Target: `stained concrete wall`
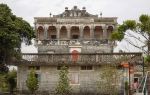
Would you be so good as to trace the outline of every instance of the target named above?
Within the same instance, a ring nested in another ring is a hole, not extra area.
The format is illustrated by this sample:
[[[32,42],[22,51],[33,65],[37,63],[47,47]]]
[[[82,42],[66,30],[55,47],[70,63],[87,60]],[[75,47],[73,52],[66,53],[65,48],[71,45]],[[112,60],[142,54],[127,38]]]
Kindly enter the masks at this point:
[[[51,46],[41,45],[39,46],[38,47],[38,52],[41,53],[45,53],[53,51],[56,53],[69,53],[70,48],[68,47],[70,46],[60,46],[62,45],[58,46]],[[112,47],[109,45],[102,45],[100,46],[82,46],[81,48],[81,52],[84,53],[94,53],[99,52],[100,53],[105,52],[110,53],[112,51]]]
[[[100,73],[101,67],[99,66],[93,66],[93,70],[81,70],[81,67],[79,66],[70,66],[69,69],[69,74],[72,73],[78,73],[79,77],[78,80],[79,78],[79,84],[74,84],[72,85],[70,84],[72,88],[72,92],[76,93],[87,92],[91,92],[93,93],[97,91],[97,89],[98,85],[97,85],[99,77],[100,77]],[[39,74],[40,74],[39,88],[38,91],[46,91],[50,93],[56,92],[55,91],[55,89],[59,79],[59,70],[57,70],[57,66],[42,66],[41,65],[40,70],[36,70],[36,73]],[[29,71],[28,66],[25,66],[21,65],[19,66],[18,67],[18,71],[17,84],[18,90],[22,91],[23,90],[28,90],[26,86],[26,82],[27,76],[30,70]]]

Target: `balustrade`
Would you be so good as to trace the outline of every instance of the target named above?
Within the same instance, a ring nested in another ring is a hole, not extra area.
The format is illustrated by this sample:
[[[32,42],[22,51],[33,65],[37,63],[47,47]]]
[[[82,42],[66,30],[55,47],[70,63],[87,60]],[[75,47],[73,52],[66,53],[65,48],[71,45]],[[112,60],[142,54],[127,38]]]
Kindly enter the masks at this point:
[[[96,54],[92,53],[88,53],[82,54],[84,53],[76,54],[65,53],[63,54],[53,54],[37,53],[38,54],[33,53],[30,53],[26,54],[22,54],[22,57],[23,61],[30,62],[35,62],[35,64],[37,63],[41,64],[43,63],[51,65],[64,64],[80,64],[80,65],[85,64],[96,65],[101,64],[122,63],[120,62],[124,61],[139,63],[137,62],[141,60],[141,53],[94,53]]]
[[[108,39],[96,40],[97,39],[89,40],[80,40],[76,39],[72,40],[59,40],[55,39],[53,40],[41,40],[37,41],[37,44],[41,45],[39,44],[48,45],[87,45],[98,46],[104,44],[110,44],[111,43]]]

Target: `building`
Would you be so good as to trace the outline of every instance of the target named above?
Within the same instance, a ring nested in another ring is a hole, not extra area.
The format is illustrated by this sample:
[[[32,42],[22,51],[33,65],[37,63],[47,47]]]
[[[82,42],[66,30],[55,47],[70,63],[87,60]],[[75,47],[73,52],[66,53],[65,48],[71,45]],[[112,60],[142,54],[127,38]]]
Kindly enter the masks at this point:
[[[58,15],[51,15],[51,13],[49,17],[34,17],[35,24],[36,36],[36,45],[38,49],[38,54],[24,54],[23,57],[22,63],[17,64],[18,68],[17,79],[17,86],[20,91],[27,90],[26,83],[27,76],[31,68],[35,67],[36,71],[36,75],[39,80],[39,91],[47,93],[53,93],[55,90],[57,82],[58,83],[60,67],[64,64],[69,67],[69,72],[70,84],[73,88],[72,92],[77,93],[97,93],[97,84],[99,73],[101,69],[102,64],[109,64],[112,62],[121,62],[117,60],[121,57],[120,54],[116,53],[115,58],[118,58],[118,59],[114,59],[114,56],[112,55],[115,44],[114,42],[110,40],[110,36],[115,29],[117,24],[117,17],[105,17],[91,14],[87,12],[85,7],[79,9],[76,5],[70,10],[66,7],[64,12]],[[128,58],[134,55],[141,55],[137,53],[138,54],[127,54]],[[95,94],[90,94],[93,95]]]

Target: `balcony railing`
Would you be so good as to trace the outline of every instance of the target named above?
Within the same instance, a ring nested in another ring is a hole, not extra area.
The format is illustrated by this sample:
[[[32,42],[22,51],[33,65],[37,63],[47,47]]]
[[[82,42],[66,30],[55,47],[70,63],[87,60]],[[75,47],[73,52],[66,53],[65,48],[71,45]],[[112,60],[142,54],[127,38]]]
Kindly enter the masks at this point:
[[[92,53],[94,54],[90,53],[84,54],[83,53],[77,54],[72,54],[68,53],[62,54],[53,54],[37,53],[25,53],[27,54],[22,54],[22,60],[21,60],[15,63],[22,64],[22,63],[27,64],[31,64],[48,65],[56,65],[60,64],[81,65],[93,65],[110,64],[117,64],[123,62],[121,61],[126,61],[130,62],[134,64],[135,63],[137,64],[140,60],[141,62],[141,53]]]
[[[37,43],[38,45],[42,44],[47,45],[90,45],[94,46],[92,45],[97,46],[107,44],[111,44],[111,41],[107,40],[109,39],[104,39],[98,40],[94,39],[90,40],[91,39],[87,40],[82,40],[76,39],[66,40],[62,40],[54,39],[52,40],[38,40]]]

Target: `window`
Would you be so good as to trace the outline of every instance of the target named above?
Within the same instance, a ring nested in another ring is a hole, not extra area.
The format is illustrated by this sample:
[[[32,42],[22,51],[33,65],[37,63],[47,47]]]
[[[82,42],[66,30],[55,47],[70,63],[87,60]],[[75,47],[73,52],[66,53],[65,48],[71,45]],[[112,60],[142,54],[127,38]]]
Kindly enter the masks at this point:
[[[135,77],[134,78],[134,83],[137,82],[139,82],[139,78]]]
[[[81,70],[93,70],[93,66],[81,66]]]
[[[40,70],[40,66],[29,66],[28,69],[31,70],[31,69]]]
[[[70,84],[79,84],[79,74],[77,73],[71,73],[69,74]]]
[[[77,35],[72,35],[73,40],[74,39],[78,39],[80,37]]]
[[[51,35],[51,39],[56,39],[56,35]]]
[[[57,66],[57,70],[60,70],[62,66]]]
[[[35,76],[39,82],[41,79],[41,78],[40,74],[35,74]]]
[[[63,66],[57,66],[57,70],[61,70],[61,67]],[[67,65],[66,67],[69,69],[69,67]]]

